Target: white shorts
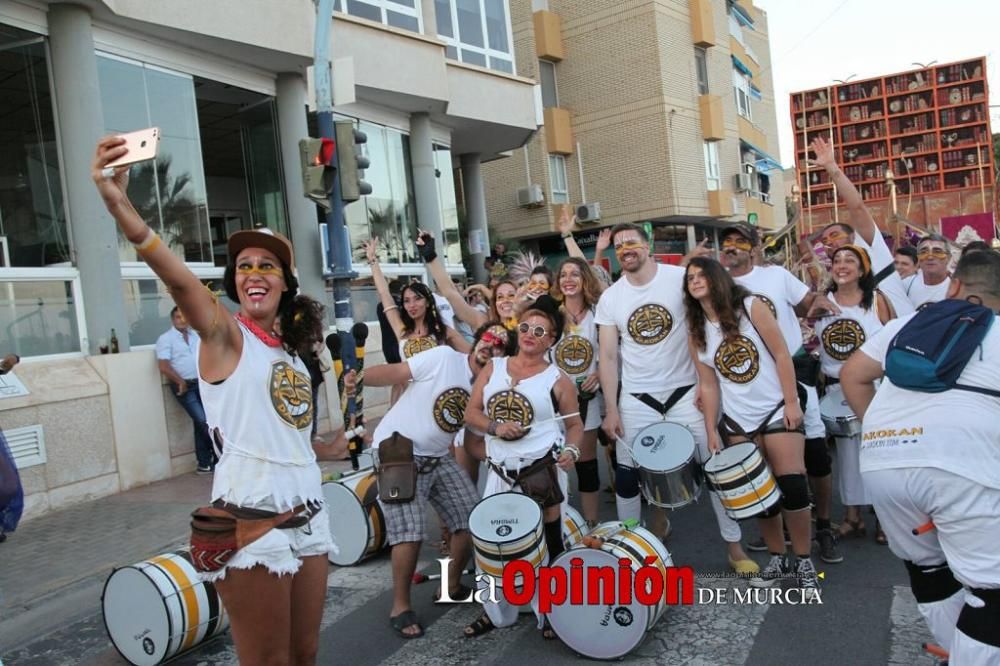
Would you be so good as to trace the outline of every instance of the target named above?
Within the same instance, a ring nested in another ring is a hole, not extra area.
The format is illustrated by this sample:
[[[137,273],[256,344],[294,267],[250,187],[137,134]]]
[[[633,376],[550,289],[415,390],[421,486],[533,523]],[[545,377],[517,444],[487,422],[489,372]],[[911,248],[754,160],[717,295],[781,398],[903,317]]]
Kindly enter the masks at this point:
[[[332,538],[327,508],[324,506],[305,526],[291,529],[273,529],[256,541],[238,551],[220,571],[200,574],[204,581],[213,582],[224,578],[228,569],[250,569],[259,565],[266,567],[269,572],[278,576],[297,573],[302,564],[301,558],[318,555],[327,556],[331,551],[338,552]]]
[[[804,415],[805,435],[807,439],[826,438],[826,429],[821,417],[818,393],[816,387],[799,383],[805,389],[807,396],[807,401]]]

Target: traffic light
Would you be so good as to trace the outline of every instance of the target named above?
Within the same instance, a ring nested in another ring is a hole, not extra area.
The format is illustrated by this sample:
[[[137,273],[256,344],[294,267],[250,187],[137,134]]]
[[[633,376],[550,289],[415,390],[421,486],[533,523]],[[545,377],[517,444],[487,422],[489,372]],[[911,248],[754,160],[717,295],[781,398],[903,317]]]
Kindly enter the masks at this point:
[[[341,189],[341,200],[346,203],[356,201],[363,195],[368,195],[372,193],[372,186],[363,180],[361,172],[371,164],[368,158],[360,154],[359,146],[367,142],[367,136],[362,132],[355,129],[352,120],[335,121],[335,134],[337,146],[337,167],[339,174]]]
[[[299,146],[304,192],[305,196],[328,211],[331,207],[329,197],[332,190],[334,173],[331,163],[334,146],[333,140],[328,138],[310,138],[300,139]]]

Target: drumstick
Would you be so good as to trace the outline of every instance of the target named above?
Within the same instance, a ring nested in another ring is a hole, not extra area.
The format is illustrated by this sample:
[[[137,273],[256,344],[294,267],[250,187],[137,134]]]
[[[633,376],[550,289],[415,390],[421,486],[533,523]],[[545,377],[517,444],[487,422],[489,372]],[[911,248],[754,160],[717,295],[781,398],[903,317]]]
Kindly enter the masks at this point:
[[[928,522],[911,530],[911,533],[916,536],[923,534],[930,531],[935,528],[933,521],[928,521]]]
[[[441,574],[423,574],[418,572],[413,574],[412,579],[412,584],[419,584],[427,581],[438,580],[441,578]],[[460,575],[472,574],[472,570],[463,570]]]
[[[523,428],[524,430],[528,430],[535,426],[541,425],[565,419],[570,417],[579,415],[579,411],[570,414],[562,415],[549,419],[531,424]]]

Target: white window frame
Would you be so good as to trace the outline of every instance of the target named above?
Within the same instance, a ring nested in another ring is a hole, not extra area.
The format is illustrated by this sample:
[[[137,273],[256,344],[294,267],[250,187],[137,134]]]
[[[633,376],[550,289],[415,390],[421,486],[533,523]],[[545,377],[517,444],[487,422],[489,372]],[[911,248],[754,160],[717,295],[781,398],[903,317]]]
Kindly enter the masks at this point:
[[[88,355],[89,345],[89,340],[86,329],[86,321],[81,282],[77,268],[70,266],[46,266],[48,267],[8,268],[0,269],[0,283],[5,282],[70,282],[72,293],[74,310],[77,318],[77,328],[79,332],[80,351],[55,354],[38,355],[29,357],[31,361],[57,360],[71,358],[79,358]]]
[[[727,12],[728,24],[728,32],[740,45],[744,45],[744,39],[741,24],[732,11],[731,10]]]
[[[479,47],[461,42],[459,36],[458,13],[456,0],[448,0],[451,10],[450,14],[453,37],[438,34],[438,39],[455,48],[459,61],[464,62],[461,58],[463,49],[483,55],[486,59],[486,67],[492,69],[489,65],[491,56],[511,61],[513,75],[517,74],[517,62],[515,58],[512,31],[510,5],[509,0],[503,0],[506,20],[508,52],[500,51],[490,48],[487,27],[485,0],[478,0],[480,9],[481,26],[485,47]],[[363,0],[367,2],[372,0]]]
[[[549,154],[550,204],[568,204],[570,201],[565,156],[560,154]],[[557,176],[561,176],[561,187],[556,187],[559,185]]]
[[[380,10],[381,22],[385,26],[403,30],[406,28],[399,28],[388,23],[387,11],[392,11],[404,15],[416,18],[418,23],[417,33],[423,34],[424,29],[423,18],[421,10],[422,5],[421,0],[415,0],[414,7],[409,7],[390,0],[350,0],[356,2],[367,5]],[[347,0],[340,0],[341,13],[351,16],[355,16],[347,11]]]
[[[707,191],[717,191],[721,189],[721,173],[717,142],[713,141],[705,141],[703,150],[706,178]]]
[[[694,46],[695,62],[696,84],[700,95],[709,94],[710,90],[710,82],[708,72],[708,51],[705,47]],[[702,73],[704,73],[704,86],[702,86]],[[703,68],[699,68],[699,60],[701,61]]]
[[[559,107],[559,98],[557,72],[555,63],[544,59],[538,59],[539,73],[539,84],[542,91],[543,107],[546,108]],[[544,81],[541,72],[544,67],[550,68],[552,85],[552,92],[555,103],[550,107],[544,107],[545,88]]]
[[[752,122],[752,98],[750,94],[750,85],[748,77],[733,66],[733,84],[736,108],[739,115]]]

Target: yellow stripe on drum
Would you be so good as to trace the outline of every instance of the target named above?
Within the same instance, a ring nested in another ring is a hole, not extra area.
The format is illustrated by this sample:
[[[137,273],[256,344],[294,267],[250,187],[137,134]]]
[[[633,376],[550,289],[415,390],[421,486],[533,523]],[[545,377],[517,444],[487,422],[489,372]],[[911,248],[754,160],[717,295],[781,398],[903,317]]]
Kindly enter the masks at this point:
[[[171,555],[162,555],[148,561],[152,564],[162,567],[173,578],[178,585],[179,591],[184,603],[185,617],[188,626],[180,651],[186,650],[194,645],[201,624],[200,617],[200,611],[196,593],[193,582],[181,566],[175,561]]]
[[[501,578],[503,573],[503,569],[506,565],[515,560],[511,560],[503,563],[501,567],[497,568],[494,564],[495,560],[484,561],[477,553],[476,559],[476,563],[483,572],[495,578]],[[539,547],[538,551],[527,561],[531,565],[533,569],[537,569],[541,564],[546,554],[546,549]]]
[[[775,480],[773,476],[769,476],[766,482],[759,488],[755,488],[751,487],[750,491],[741,495],[734,497],[726,497],[720,494],[720,499],[723,506],[732,509],[741,509],[752,505],[771,494],[775,489]]]

